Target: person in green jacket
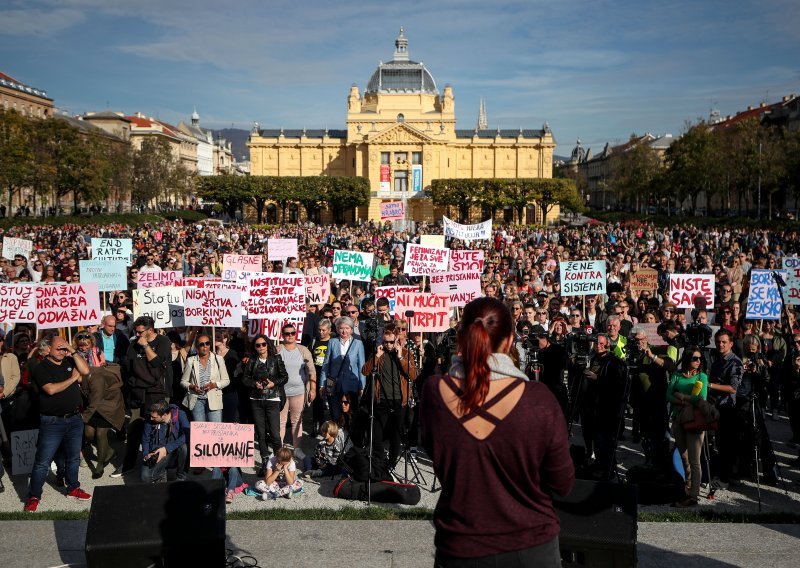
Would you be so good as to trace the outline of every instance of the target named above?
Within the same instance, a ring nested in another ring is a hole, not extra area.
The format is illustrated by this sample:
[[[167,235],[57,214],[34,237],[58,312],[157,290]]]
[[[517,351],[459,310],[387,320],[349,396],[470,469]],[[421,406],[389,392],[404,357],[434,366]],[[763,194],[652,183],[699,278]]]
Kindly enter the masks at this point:
[[[698,502],[701,479],[701,465],[700,458],[704,437],[704,431],[695,432],[685,431],[679,420],[679,413],[682,407],[689,405],[696,405],[701,400],[705,400],[707,395],[708,381],[708,376],[701,371],[703,356],[701,349],[695,346],[690,346],[685,349],[678,369],[671,376],[667,391],[667,399],[671,406],[671,415],[673,420],[672,431],[685,468],[688,474],[687,479],[688,496],[674,505],[680,507],[688,507],[695,506]]]

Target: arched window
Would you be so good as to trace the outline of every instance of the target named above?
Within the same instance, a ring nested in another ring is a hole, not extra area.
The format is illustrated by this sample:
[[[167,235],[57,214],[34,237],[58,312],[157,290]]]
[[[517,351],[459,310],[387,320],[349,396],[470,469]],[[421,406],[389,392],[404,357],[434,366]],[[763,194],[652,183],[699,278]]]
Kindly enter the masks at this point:
[[[403,113],[399,113],[397,116],[397,122],[399,123],[403,123],[404,121],[404,115]]]

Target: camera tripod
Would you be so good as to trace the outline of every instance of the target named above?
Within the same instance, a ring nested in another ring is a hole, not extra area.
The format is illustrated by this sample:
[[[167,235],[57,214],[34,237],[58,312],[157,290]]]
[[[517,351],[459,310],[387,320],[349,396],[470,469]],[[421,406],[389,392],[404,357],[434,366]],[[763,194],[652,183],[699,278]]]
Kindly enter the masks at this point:
[[[753,436],[752,447],[758,498],[758,509],[761,513],[762,502],[761,493],[761,487],[759,466],[762,459],[760,445],[762,441],[762,435],[768,450],[775,473],[780,481],[785,493],[789,494],[785,482],[772,445],[772,442],[766,427],[760,402],[757,394],[753,394],[750,403],[750,408],[747,416],[751,419],[751,425]]]

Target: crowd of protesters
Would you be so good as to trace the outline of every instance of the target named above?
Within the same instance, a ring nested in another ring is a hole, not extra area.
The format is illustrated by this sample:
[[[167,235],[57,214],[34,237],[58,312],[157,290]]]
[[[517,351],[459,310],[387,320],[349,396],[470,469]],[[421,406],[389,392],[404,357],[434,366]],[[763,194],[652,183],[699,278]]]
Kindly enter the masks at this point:
[[[366,444],[358,415],[368,405],[374,413],[373,450],[387,449],[390,466],[407,445],[416,450],[421,428],[415,411],[427,377],[447,372],[457,349],[458,310],[454,310],[451,331],[434,334],[409,333],[404,321],[390,319],[388,300],[373,297],[376,286],[426,284],[426,280],[403,274],[404,246],[426,234],[442,234],[439,226],[418,224],[412,233],[370,222],[348,227],[305,224],[268,229],[242,224],[185,223],[178,221],[146,226],[19,226],[1,235],[33,240],[31,258],[0,259],[0,282],[80,282],[79,260],[89,258],[91,237],[132,238],[134,254],[127,288],[107,295],[108,315],[87,329],[37,331],[33,325],[1,323],[4,336],[0,389],[4,433],[40,427],[39,444],[26,510],[35,511],[52,461],[56,464],[55,484],[77,499],[91,498],[79,487],[78,463],[82,456],[89,461],[93,478],[138,473],[142,481],[162,481],[173,467],[177,480],[187,477],[186,445],[190,420],[254,423],[256,432],[258,492],[266,497],[289,497],[302,489],[302,478],[341,473],[339,456],[352,444]],[[521,372],[551,388],[568,424],[581,424],[584,454],[575,461],[601,477],[616,476],[616,443],[626,435],[641,446],[649,463],[666,462],[672,442],[679,448],[687,473],[686,498],[677,504],[691,507],[699,496],[700,456],[711,457],[712,491],[761,473],[763,482],[774,483],[779,472],[763,426],[764,417],[791,422],[793,448],[800,444],[800,334],[794,305],[783,311],[781,321],[748,320],[745,316],[751,268],[780,269],[783,256],[797,255],[800,242],[795,232],[770,230],[698,229],[686,224],[663,228],[643,224],[547,228],[496,226],[491,239],[467,243],[448,238],[449,248],[484,249],[486,263],[480,276],[482,295],[502,300],[511,312],[516,334],[512,355]],[[328,302],[310,306],[302,328],[284,325],[278,344],[263,335],[248,337],[245,329],[156,329],[150,317],[133,317],[132,294],[139,272],[180,269],[186,277],[219,278],[225,253],[264,255],[263,271],[315,275],[329,272],[336,249],[376,253],[371,282],[333,282]],[[606,294],[562,297],[559,261],[588,259],[606,261]],[[700,301],[692,311],[667,302],[671,274],[713,274],[715,283],[713,308]],[[700,408],[705,400],[719,410],[719,428],[706,451],[705,432],[684,430],[683,407]],[[267,239],[275,237],[298,239],[298,255],[283,263],[267,261]],[[237,468],[213,470],[212,476],[226,478],[228,503],[241,491],[252,491]],[[657,290],[640,292],[631,289],[631,276],[643,267],[658,271]],[[124,456],[113,453],[108,435],[127,440]],[[642,324],[656,324],[661,342],[650,342]],[[303,414],[313,416],[313,431],[303,433]],[[754,464],[752,449],[758,448],[761,464]],[[317,446],[312,456],[303,447]],[[373,370],[378,380],[366,381]]]

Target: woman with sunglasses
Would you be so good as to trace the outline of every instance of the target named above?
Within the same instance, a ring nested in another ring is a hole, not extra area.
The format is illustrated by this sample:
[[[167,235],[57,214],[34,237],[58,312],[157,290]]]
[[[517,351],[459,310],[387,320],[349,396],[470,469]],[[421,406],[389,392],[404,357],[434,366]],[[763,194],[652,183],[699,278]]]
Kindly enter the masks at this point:
[[[287,418],[291,421],[292,442],[295,456],[302,464],[306,454],[301,450],[302,432],[302,418],[304,407],[312,404],[315,398],[317,381],[313,358],[309,350],[297,342],[297,328],[291,324],[285,324],[282,329],[283,345],[278,348],[278,353],[283,362],[289,379],[284,386],[287,404],[281,409],[280,418],[280,441],[284,441]]]
[[[696,406],[700,400],[706,400],[708,385],[708,376],[700,370],[704,359],[700,348],[693,346],[688,346],[685,350],[681,359],[680,368],[671,375],[670,382],[667,388],[667,401],[671,404],[672,430],[687,476],[686,488],[687,492],[687,497],[673,505],[677,507],[690,507],[697,506],[702,476],[700,458],[704,435],[703,431],[685,431],[678,418],[681,408],[688,405]]]
[[[265,335],[259,334],[253,339],[250,357],[242,360],[242,384],[250,390],[252,416],[261,458],[261,466],[257,475],[262,478],[270,456],[275,454],[282,446],[280,438],[280,413],[285,401],[284,385],[288,382],[288,376],[282,359],[277,354],[275,347]]]

